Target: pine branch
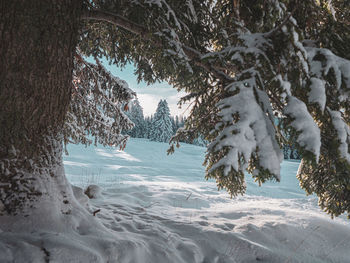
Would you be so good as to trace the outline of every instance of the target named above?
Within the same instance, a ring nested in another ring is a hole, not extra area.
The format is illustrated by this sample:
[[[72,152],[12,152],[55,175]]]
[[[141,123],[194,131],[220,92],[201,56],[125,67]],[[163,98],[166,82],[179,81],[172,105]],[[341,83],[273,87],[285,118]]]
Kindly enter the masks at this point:
[[[115,111],[116,112],[120,111],[119,110],[116,106],[116,104],[114,103],[108,98],[106,96],[98,87],[98,83],[99,83],[98,79],[97,79],[95,74],[99,74],[93,66],[81,57],[81,55],[77,53],[76,55],[75,55],[77,59],[93,72],[95,72],[96,73],[92,75],[95,81],[95,91],[97,91],[99,95],[101,95],[105,100]],[[97,65],[101,65],[99,61],[96,58],[96,63]]]
[[[289,22],[290,22],[290,19],[295,12],[297,8],[298,5],[296,3],[294,8],[288,16],[275,28],[269,32],[265,34],[266,37],[270,37],[274,36],[277,32],[281,30],[283,26]]]
[[[102,21],[113,24],[126,30],[137,35],[141,36],[143,39],[152,41],[156,46],[161,47],[163,45],[160,40],[155,38],[151,32],[147,28],[143,26],[133,22],[121,16],[104,10],[99,10],[96,9],[92,10],[84,10],[81,17],[84,20],[91,20]],[[220,68],[208,62],[203,62],[201,58],[203,55],[198,51],[192,48],[182,44],[181,46],[186,55],[194,62],[194,64],[202,68],[209,73],[213,75],[218,79],[225,83],[232,81],[233,79],[229,76],[220,70]],[[231,67],[231,71],[235,69]]]
[[[144,26],[140,25],[129,20],[123,17],[113,13],[107,11],[94,9],[95,10],[84,10],[82,13],[81,18],[85,20],[91,20],[104,21],[110,23],[127,30],[128,31],[141,36],[147,39],[150,37],[146,36],[147,30]]]

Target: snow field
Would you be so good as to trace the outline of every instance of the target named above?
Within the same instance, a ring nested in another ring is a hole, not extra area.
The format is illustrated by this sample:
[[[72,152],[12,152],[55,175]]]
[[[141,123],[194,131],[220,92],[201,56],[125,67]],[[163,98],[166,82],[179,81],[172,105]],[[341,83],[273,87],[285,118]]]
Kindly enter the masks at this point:
[[[143,139],[130,139],[124,152],[113,149],[75,146],[69,146],[70,155],[65,158],[65,167],[68,178],[73,184],[84,187],[90,184],[98,184],[103,190],[102,197],[90,200],[91,210],[101,209],[96,215],[115,238],[118,245],[114,248],[117,252],[116,262],[291,262],[350,262],[350,224],[344,217],[332,220],[318,208],[315,196],[307,197],[299,187],[295,176],[299,163],[294,161],[284,161],[281,173],[281,183],[272,182],[259,187],[251,179],[247,180],[247,196],[230,199],[225,191],[218,192],[214,182],[204,180],[204,169],[201,165],[205,149],[197,146],[184,144],[171,156],[166,155],[167,144],[154,142]]]
[[[294,161],[284,161],[281,170],[281,183],[270,182],[260,187],[250,179],[247,180],[247,195],[231,199],[225,191],[218,192],[214,182],[204,180],[204,169],[201,165],[205,149],[201,147],[184,144],[171,156],[166,155],[167,144],[149,141],[145,139],[131,139],[124,151],[99,147],[68,146],[70,155],[64,157],[65,169],[68,179],[73,185],[71,194],[75,196],[69,204],[62,205],[63,208],[71,207],[70,211],[49,208],[52,203],[44,203],[27,217],[23,216],[7,219],[3,216],[0,222],[0,262],[28,262],[39,263],[43,262],[120,263],[236,263],[247,262],[290,263],[298,262],[302,263],[333,262],[345,263],[350,261],[350,223],[343,217],[332,220],[318,208],[315,196],[307,197],[299,187],[295,176],[299,163]],[[89,186],[90,199],[83,192]]]

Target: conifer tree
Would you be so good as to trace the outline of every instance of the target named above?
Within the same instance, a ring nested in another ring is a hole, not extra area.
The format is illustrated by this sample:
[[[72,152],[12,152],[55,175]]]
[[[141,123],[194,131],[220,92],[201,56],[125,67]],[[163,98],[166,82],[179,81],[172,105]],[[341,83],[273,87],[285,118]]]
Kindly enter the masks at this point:
[[[177,130],[175,121],[175,117],[174,116],[170,116],[173,129],[173,134],[175,134]]]
[[[153,119],[151,131],[150,136],[150,140],[154,141],[163,142],[169,142],[169,141],[173,134],[173,127],[170,115],[170,111],[166,100],[160,100],[155,114]]]
[[[349,100],[350,76],[350,4],[346,1],[256,0],[252,1],[210,0],[146,0],[125,1],[115,0],[68,0],[51,2],[15,0],[3,1],[0,13],[0,140],[1,206],[4,214],[24,213],[24,208],[37,209],[44,203],[53,203],[48,209],[66,212],[67,202],[74,199],[62,169],[62,142],[81,142],[89,144],[89,133],[105,144],[124,144],[125,140],[119,133],[129,122],[120,110],[132,96],[124,83],[110,77],[103,81],[106,71],[97,64],[88,66],[75,56],[105,58],[114,65],[123,66],[131,62],[135,65],[138,79],[151,83],[164,79],[188,93],[181,102],[190,101],[193,105],[185,125],[173,139],[194,138],[200,134],[210,142],[206,158],[207,178],[215,179],[219,188],[226,188],[231,195],[243,194],[245,190],[245,171],[249,172],[259,184],[269,180],[280,180],[280,166],[283,156],[281,148],[285,140],[294,141],[303,159],[298,175],[301,187],[309,194],[316,193],[321,208],[334,216],[350,211],[350,127],[350,104]],[[281,117],[283,125],[274,125],[275,116]]]
[[[193,107],[184,130],[180,130],[173,139],[175,143],[183,138],[195,137],[199,132],[210,142],[206,158],[207,172],[206,177],[216,179],[219,189],[226,188],[233,196],[246,192],[244,173],[246,169],[259,184],[269,180],[280,180],[280,166],[283,156],[281,149],[285,141],[294,142],[303,159],[298,175],[301,187],[309,194],[318,194],[320,206],[334,217],[350,210],[350,131],[349,127],[350,105],[349,97],[350,79],[349,43],[350,37],[349,21],[350,7],[345,1],[227,1],[212,2],[213,25],[211,31],[215,39],[212,46],[215,50],[202,54],[202,61],[206,61],[217,70],[213,79],[198,87],[192,86],[189,95],[183,98],[182,102],[193,101]],[[281,125],[274,125],[275,116],[282,117]],[[168,151],[174,150],[174,144]]]
[[[151,130],[152,126],[153,117],[152,115],[145,118],[145,129],[144,138],[145,138],[149,139],[150,137]]]
[[[179,117],[177,114],[175,117],[175,132],[181,127],[180,124]]]
[[[145,138],[146,136],[146,125],[143,114],[143,110],[137,98],[132,101],[129,109],[127,113],[127,114],[130,119],[134,124],[134,128],[129,131],[128,132],[128,136],[129,135],[134,138]]]
[[[192,140],[194,141],[190,142],[195,145],[204,147],[208,145],[208,142],[204,139],[202,135],[200,135],[196,138]]]

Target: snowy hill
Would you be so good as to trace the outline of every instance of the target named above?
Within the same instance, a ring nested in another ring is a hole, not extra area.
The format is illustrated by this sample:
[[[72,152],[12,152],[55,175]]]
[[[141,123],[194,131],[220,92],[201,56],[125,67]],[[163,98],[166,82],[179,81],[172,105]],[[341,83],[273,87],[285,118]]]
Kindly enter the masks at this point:
[[[299,187],[295,175],[298,168],[298,162],[284,161],[282,168],[282,183],[268,183],[259,188],[251,179],[247,183],[248,187],[247,196],[230,199],[225,191],[218,192],[214,182],[204,181],[204,169],[202,165],[205,148],[184,144],[171,156],[166,155],[167,144],[149,141],[144,139],[131,139],[124,151],[99,147],[68,146],[70,155],[65,157],[65,168],[68,178],[74,184],[84,188],[90,184],[97,184],[104,190],[99,198],[90,200],[94,210],[101,209],[96,215],[118,240],[118,245],[114,249],[118,251],[118,257],[115,262],[211,262],[349,262],[350,240],[350,224],[346,219],[340,218],[333,220],[318,209],[316,197],[307,197]]]

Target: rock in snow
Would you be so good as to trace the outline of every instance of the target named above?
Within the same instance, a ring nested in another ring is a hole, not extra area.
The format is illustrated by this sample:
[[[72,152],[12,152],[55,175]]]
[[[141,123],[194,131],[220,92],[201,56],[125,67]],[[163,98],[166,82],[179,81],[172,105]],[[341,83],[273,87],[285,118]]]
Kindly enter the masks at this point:
[[[87,195],[90,199],[95,199],[101,197],[101,193],[102,191],[101,187],[100,187],[97,185],[89,185],[85,190],[84,192],[86,196]]]

